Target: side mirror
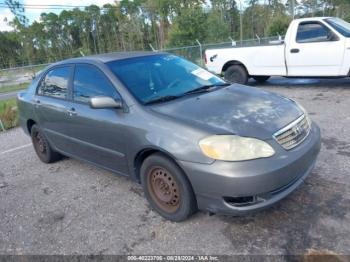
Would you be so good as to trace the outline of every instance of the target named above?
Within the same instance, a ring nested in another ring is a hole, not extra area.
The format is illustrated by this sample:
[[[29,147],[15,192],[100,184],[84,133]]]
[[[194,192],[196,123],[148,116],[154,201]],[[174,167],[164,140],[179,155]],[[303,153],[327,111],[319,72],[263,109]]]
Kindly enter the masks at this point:
[[[338,41],[339,39],[339,38],[334,32],[330,31],[329,32],[327,38],[328,41]]]
[[[90,107],[93,108],[97,109],[108,108],[115,108],[119,109],[123,107],[122,100],[120,99],[115,99],[111,97],[104,96],[100,96],[98,97],[92,97],[90,100]]]

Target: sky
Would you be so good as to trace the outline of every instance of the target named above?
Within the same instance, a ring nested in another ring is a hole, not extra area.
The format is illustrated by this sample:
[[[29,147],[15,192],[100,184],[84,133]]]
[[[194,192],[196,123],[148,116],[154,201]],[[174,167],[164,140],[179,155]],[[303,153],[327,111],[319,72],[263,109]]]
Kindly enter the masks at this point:
[[[53,5],[57,4],[62,5],[72,5],[87,6],[93,4],[100,6],[109,3],[115,3],[115,0],[82,0],[78,1],[66,0],[21,0],[20,2],[24,4],[37,5]],[[14,16],[8,8],[4,8],[0,7],[0,31],[9,31],[13,28],[6,24],[14,18]],[[51,9],[53,10],[47,9],[42,10],[38,9],[26,9],[25,14],[29,21],[31,23],[36,20],[38,21],[41,13],[46,12],[50,12],[59,13],[63,10]],[[4,1],[0,0],[0,3]]]

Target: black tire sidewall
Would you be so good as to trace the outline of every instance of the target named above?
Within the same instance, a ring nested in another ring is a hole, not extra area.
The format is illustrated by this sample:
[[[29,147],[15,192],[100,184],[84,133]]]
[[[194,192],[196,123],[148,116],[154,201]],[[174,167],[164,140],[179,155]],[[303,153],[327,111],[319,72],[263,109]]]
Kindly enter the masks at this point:
[[[172,221],[177,222],[183,221],[187,218],[197,210],[197,206],[194,193],[192,188],[187,178],[181,169],[170,159],[160,154],[154,154],[147,158],[146,158],[141,167],[140,173],[141,175],[141,182],[144,190],[145,196],[152,208],[165,218]],[[168,213],[159,208],[152,198],[147,185],[147,176],[152,168],[157,166],[165,169],[170,172],[173,177],[178,185],[180,192],[180,205],[177,211],[173,213]]]
[[[239,65],[232,65],[228,67],[225,72],[224,75],[225,80],[226,80],[232,83],[245,84],[247,84],[248,80],[248,74],[246,70],[243,66]],[[237,74],[238,76],[238,78],[233,79],[232,76],[232,74]]]
[[[49,142],[44,134],[39,127],[36,124],[32,126],[31,131],[31,137],[33,145],[37,155],[42,162],[47,163],[51,163],[58,160],[60,158],[60,154],[54,151],[50,145]],[[46,148],[46,152],[45,154],[41,154],[41,153],[37,151],[36,142],[34,138],[37,133],[40,133],[45,144]]]

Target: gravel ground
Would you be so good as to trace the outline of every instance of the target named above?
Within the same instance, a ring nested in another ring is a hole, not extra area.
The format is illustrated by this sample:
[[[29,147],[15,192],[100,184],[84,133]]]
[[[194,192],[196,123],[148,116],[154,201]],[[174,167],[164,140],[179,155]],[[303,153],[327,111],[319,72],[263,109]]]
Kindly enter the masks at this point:
[[[124,178],[72,159],[65,159],[55,164],[47,165],[40,162],[36,156],[29,140],[19,128],[0,135],[0,254],[217,254],[280,254],[304,254],[313,250],[330,251],[340,254],[350,254],[350,141],[348,137],[350,126],[350,80],[290,80],[275,78],[260,87],[290,97],[301,103],[309,112],[313,120],[320,125],[322,132],[322,148],[316,167],[305,183],[286,199],[265,211],[247,217],[228,217],[219,215],[209,216],[201,211],[184,223],[173,223],[165,220],[149,209],[140,186]]]

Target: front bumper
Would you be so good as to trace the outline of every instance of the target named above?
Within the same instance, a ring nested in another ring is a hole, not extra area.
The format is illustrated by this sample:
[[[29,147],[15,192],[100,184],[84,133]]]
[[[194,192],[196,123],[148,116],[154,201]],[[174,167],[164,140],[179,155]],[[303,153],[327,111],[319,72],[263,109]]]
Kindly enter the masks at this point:
[[[232,162],[216,161],[212,164],[202,164],[183,161],[178,162],[188,176],[196,195],[199,209],[209,211],[215,213],[220,213],[234,215],[242,215],[254,211],[268,207],[285,197],[297,188],[310,173],[314,166],[318,154],[320,150],[320,130],[318,126],[313,123],[308,137],[299,145],[291,150],[287,151],[284,149],[274,140],[269,141],[276,151],[275,155],[269,158],[237,162]]]

